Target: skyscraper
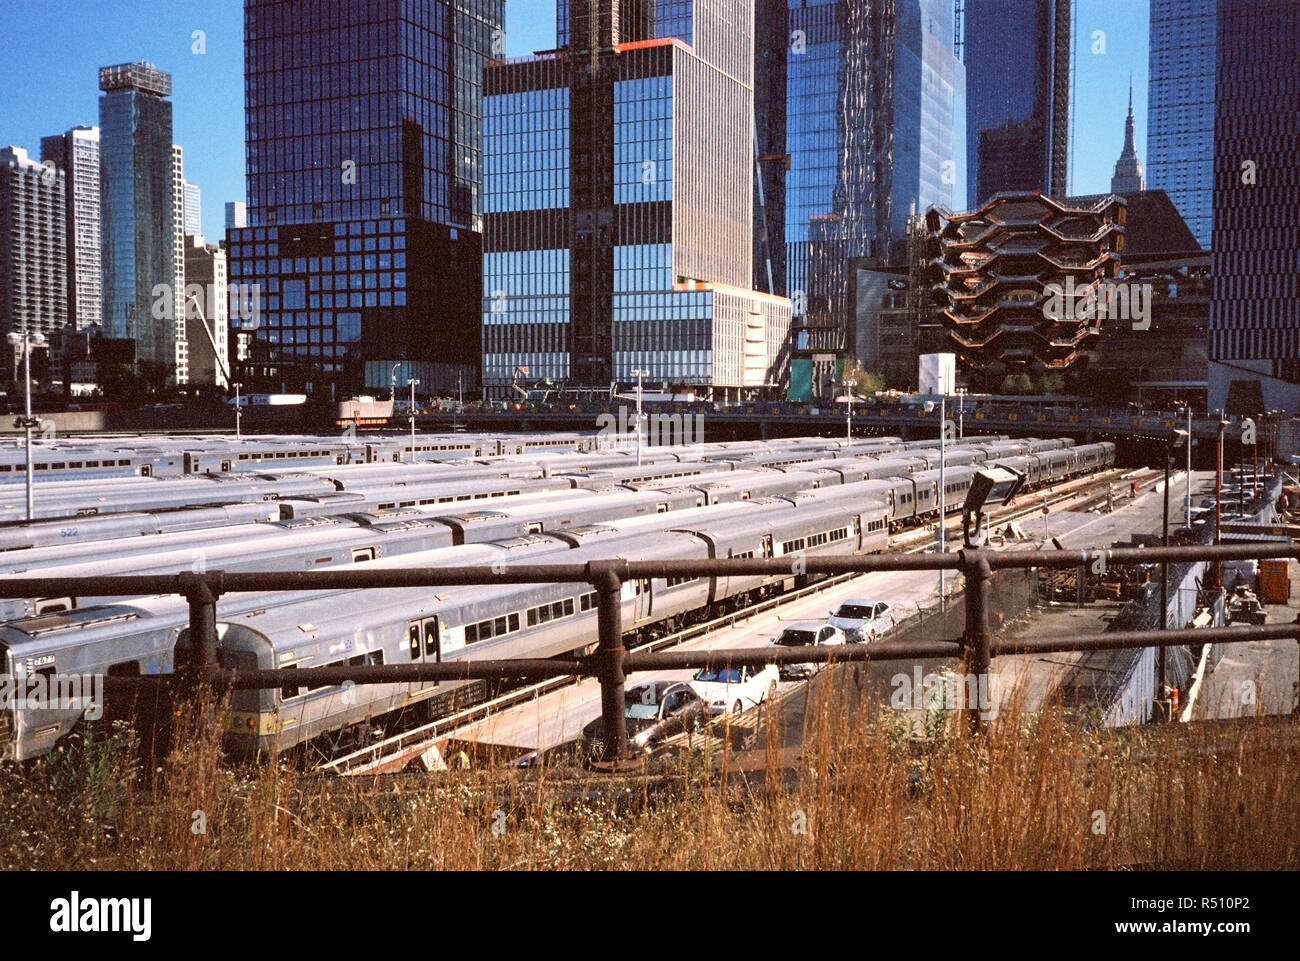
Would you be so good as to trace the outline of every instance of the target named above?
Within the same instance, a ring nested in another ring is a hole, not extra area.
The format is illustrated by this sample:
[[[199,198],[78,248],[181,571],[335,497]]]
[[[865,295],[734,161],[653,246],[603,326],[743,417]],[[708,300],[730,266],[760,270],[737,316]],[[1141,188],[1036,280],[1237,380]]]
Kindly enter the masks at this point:
[[[951,207],[958,170],[954,132],[965,91],[965,69],[953,53],[953,12],[951,0],[789,0],[786,104],[789,163],[785,198],[788,288],[796,314],[837,332],[837,349],[857,353],[855,328],[848,322],[853,284],[850,263],[857,260],[877,266],[902,261],[908,215],[935,205]]]
[[[1040,190],[1059,199],[1068,193],[1071,32],[1071,0],[966,0],[964,49],[967,80],[967,166],[968,208],[975,209],[995,193]]]
[[[1116,164],[1111,184],[1111,193],[1126,196],[1131,193],[1141,192],[1147,188],[1141,163],[1137,155],[1135,140],[1135,124],[1132,106],[1132,84],[1130,79],[1128,111],[1125,126],[1125,138],[1121,154]]]
[[[174,144],[172,148],[172,234],[174,274],[173,291],[173,309],[177,324],[175,330],[177,383],[188,383],[188,325],[186,319],[185,294],[185,187],[183,153],[182,147]],[[155,316],[159,313],[155,302]]]
[[[1300,181],[1296,176],[1296,147],[1300,142],[1300,115],[1293,107],[1300,99],[1300,71],[1296,70],[1295,51],[1300,48],[1300,5],[1291,0],[1218,0],[1212,252],[1214,284],[1210,318],[1210,407],[1222,408],[1236,380],[1252,392],[1255,384],[1261,388],[1263,409],[1237,412],[1262,413],[1272,408],[1300,413],[1300,230],[1295,213],[1300,207]]]
[[[172,104],[165,98],[171,94],[171,75],[144,61],[104,67],[99,71],[101,148],[100,161],[101,230],[104,329],[109,337],[134,339],[137,362],[148,364],[159,381],[164,375],[183,383],[183,332],[183,316],[177,316],[178,303],[173,182]]]
[[[1149,90],[1147,138],[1147,175],[1150,188],[1166,190],[1201,246],[1208,248],[1211,242],[1215,96],[1217,0],[1150,0],[1149,23]]]
[[[64,173],[66,221],[65,225],[68,292],[68,322],[77,330],[99,327],[102,317],[102,295],[100,213],[100,140],[98,127],[78,126],[64,133],[41,138],[42,161],[55,163]]]
[[[401,362],[421,380],[422,390],[455,389],[458,373],[472,384],[477,375],[481,262],[481,72],[502,26],[503,0],[376,0],[365,3],[320,3],[313,0],[245,0],[245,36],[248,226],[228,231],[232,283],[257,286],[261,294],[260,324],[250,345],[251,356],[237,377],[249,388],[388,387],[392,365]]]
[[[635,370],[645,370],[651,380],[710,388],[719,399],[778,383],[789,323],[789,301],[752,291],[753,187],[753,4],[747,0],[685,0],[657,5],[581,0],[560,5],[558,21],[562,51],[489,67],[485,75],[485,209],[483,311],[484,386],[503,394],[517,372],[594,386],[636,382]]]
[[[0,266],[0,333],[45,333],[67,324],[67,299],[65,235],[65,180],[63,172],[52,165],[46,166],[29,158],[25,149],[13,146],[0,149]],[[16,349],[5,346],[5,373],[13,377],[18,355]]]
[[[198,185],[185,181],[183,185],[183,225],[185,234],[202,235],[201,201],[201,192]]]
[[[225,229],[240,228],[247,226],[247,216],[246,205],[239,200],[225,203]]]

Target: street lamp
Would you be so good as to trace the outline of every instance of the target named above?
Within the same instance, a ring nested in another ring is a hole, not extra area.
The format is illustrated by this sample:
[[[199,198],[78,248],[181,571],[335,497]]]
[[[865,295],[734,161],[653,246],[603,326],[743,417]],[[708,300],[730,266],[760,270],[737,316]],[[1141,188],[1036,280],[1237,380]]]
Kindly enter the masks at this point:
[[[12,347],[22,345],[25,374],[25,416],[15,420],[14,427],[24,427],[26,444],[26,517],[29,522],[33,520],[34,507],[33,486],[32,430],[40,423],[32,415],[30,355],[32,346],[43,346],[47,343],[44,335],[38,331],[33,333],[22,333],[12,332],[7,335],[8,341]]]
[[[641,466],[642,454],[642,378],[649,375],[649,371],[639,368],[631,371],[632,376],[637,377],[637,406],[636,410],[637,466]]]
[[[396,393],[396,387],[397,371],[401,366],[401,362],[393,364],[390,376],[390,397],[395,403]]]
[[[964,439],[964,400],[967,390],[960,387],[956,389],[959,396],[959,412],[958,439]]]
[[[240,391],[242,387],[242,383],[235,383],[233,386],[235,390],[236,398],[235,414],[236,420],[236,434],[237,440],[241,440],[241,425],[242,405]]]
[[[1184,524],[1190,529],[1192,521],[1191,514],[1192,504],[1192,408],[1190,401],[1186,404],[1187,423],[1186,460],[1185,509],[1186,519]]]
[[[416,463],[415,436],[415,387],[421,383],[418,379],[409,379],[408,383],[410,387],[410,409],[409,413],[411,433],[411,449],[412,463]]]
[[[939,408],[940,412],[940,478],[938,496],[938,509],[939,521],[937,533],[937,552],[941,554],[946,553],[946,405],[946,393],[941,395]],[[945,597],[945,572],[940,568],[939,577],[939,588],[941,604]],[[934,403],[928,400],[923,407],[928,412],[934,411]]]
[[[1169,493],[1173,448],[1184,442],[1190,447],[1190,433],[1180,429],[1174,429],[1167,438],[1164,452],[1163,531],[1162,545],[1169,548]],[[1161,630],[1168,630],[1168,561],[1161,563]],[[1162,702],[1166,701],[1166,648],[1161,645],[1158,656],[1159,669],[1158,695]]]
[[[841,382],[841,386],[845,388],[847,397],[846,441],[851,441],[852,407],[854,395],[853,394],[853,381],[845,377]]]

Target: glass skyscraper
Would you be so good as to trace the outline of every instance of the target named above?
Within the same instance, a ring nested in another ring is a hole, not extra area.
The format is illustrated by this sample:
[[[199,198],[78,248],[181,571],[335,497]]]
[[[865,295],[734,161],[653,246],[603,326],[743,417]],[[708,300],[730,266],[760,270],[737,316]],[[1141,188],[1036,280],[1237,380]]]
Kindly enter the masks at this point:
[[[1210,318],[1210,407],[1222,409],[1234,381],[1251,390],[1257,382],[1262,389],[1261,408],[1244,411],[1259,414],[1271,409],[1300,413],[1300,231],[1295,213],[1300,209],[1300,180],[1296,175],[1296,149],[1300,141],[1300,72],[1296,68],[1295,51],[1300,48],[1300,5],[1292,0],[1218,0],[1212,251],[1214,285]]]
[[[184,383],[184,318],[177,314],[175,222],[174,218],[172,104],[166,99],[171,93],[171,76],[147,62],[106,66],[99,71],[100,103],[100,170],[103,324],[108,337],[134,339],[136,362],[147,365],[150,378],[160,382],[165,376]]]
[[[483,380],[490,393],[504,395],[515,376],[546,377],[592,386],[635,382],[634,370],[643,369],[651,381],[700,386],[720,397],[777,383],[789,324],[788,301],[752,291],[753,179],[752,4],[744,0],[708,0],[646,4],[593,0],[559,8],[559,38],[573,37],[565,50],[490,66],[485,76],[485,211],[483,305]]]
[[[882,265],[900,260],[908,216],[935,204],[950,208],[961,165],[954,139],[965,97],[965,69],[954,53],[952,0],[789,0],[786,107],[787,142],[791,166],[785,182],[785,239],[787,246],[787,288],[797,313],[814,323],[838,325],[845,335],[838,347],[855,352],[853,327],[849,322],[851,291],[850,260]]]
[[[1068,171],[1072,0],[966,0],[964,50],[968,85],[967,108],[967,163],[968,207],[973,210],[996,193],[1040,190],[1058,199],[1068,195]]]
[[[314,0],[245,0],[245,67],[248,199],[247,226],[228,231],[231,284],[257,285],[260,317],[240,379],[269,389],[388,387],[394,363],[421,379],[421,392],[455,389],[458,374],[469,384],[477,380],[481,262],[481,76],[503,22],[503,0],[370,0],[354,3],[321,3]]]
[[[1150,0],[1149,53],[1149,88],[1146,171],[1149,188],[1165,190],[1202,247],[1208,248],[1211,243],[1216,54],[1217,0]]]

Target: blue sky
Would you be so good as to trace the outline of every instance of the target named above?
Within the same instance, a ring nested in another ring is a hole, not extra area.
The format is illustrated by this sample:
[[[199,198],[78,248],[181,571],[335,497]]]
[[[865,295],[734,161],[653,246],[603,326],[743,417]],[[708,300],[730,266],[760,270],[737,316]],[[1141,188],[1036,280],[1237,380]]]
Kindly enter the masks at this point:
[[[6,68],[6,90],[0,105],[0,145],[21,145],[38,158],[40,137],[77,125],[98,123],[97,69],[102,65],[145,59],[172,73],[175,140],[185,148],[186,177],[202,189],[204,229],[212,239],[222,234],[225,201],[244,198],[242,0],[0,0],[0,49]],[[1121,148],[1129,73],[1133,73],[1139,156],[1145,158],[1148,0],[1077,0],[1076,105],[1072,159],[1074,193],[1104,192]],[[552,0],[506,0],[507,54],[513,56],[553,47],[555,14]],[[1092,53],[1094,31],[1104,31],[1104,53]],[[196,53],[195,31],[202,31],[203,53]]]

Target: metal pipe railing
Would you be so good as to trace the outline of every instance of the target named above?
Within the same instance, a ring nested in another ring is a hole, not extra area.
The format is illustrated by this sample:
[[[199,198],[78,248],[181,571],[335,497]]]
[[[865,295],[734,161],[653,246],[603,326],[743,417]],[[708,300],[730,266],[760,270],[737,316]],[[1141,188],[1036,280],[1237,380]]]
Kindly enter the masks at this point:
[[[1108,564],[1286,558],[1300,560],[1300,546],[1279,541],[1224,545],[1011,552],[969,549],[946,555],[894,555],[806,557],[802,553],[781,558],[654,561],[603,560],[580,564],[528,564],[442,568],[246,573],[220,572],[69,578],[0,578],[0,597],[180,594],[188,600],[190,616],[189,659],[178,674],[188,685],[202,682],[243,689],[279,687],[290,681],[323,685],[397,683],[515,677],[531,679],[568,675],[595,676],[601,681],[606,761],[616,761],[627,752],[624,693],[627,672],[764,664],[888,661],[902,659],[962,657],[967,675],[986,676],[993,657],[1012,654],[1100,650],[1300,638],[1300,623],[1231,628],[1131,632],[994,640],[988,616],[995,570],[1076,567],[1104,555]],[[598,594],[598,649],[591,656],[556,659],[457,660],[435,664],[351,666],[283,670],[225,671],[217,669],[217,600],[223,593],[568,582],[592,584]],[[802,649],[752,649],[627,653],[622,642],[622,584],[629,580],[682,576],[831,574],[956,569],[966,576],[965,628],[960,639]],[[108,686],[139,687],[159,683],[155,678],[105,678]],[[975,732],[981,723],[977,706],[965,708],[968,727]]]

